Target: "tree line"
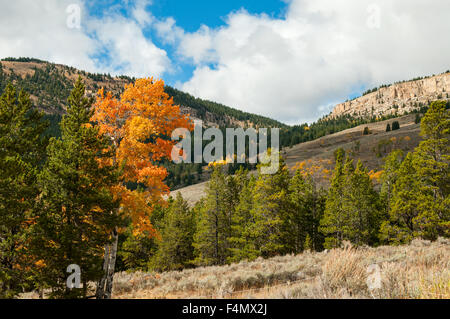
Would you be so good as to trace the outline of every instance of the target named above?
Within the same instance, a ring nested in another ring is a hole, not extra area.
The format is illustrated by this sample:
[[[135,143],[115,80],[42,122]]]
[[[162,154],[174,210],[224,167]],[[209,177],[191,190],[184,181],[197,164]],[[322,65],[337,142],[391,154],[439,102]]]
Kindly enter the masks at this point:
[[[423,140],[415,150],[406,154],[401,150],[394,150],[385,157],[381,175],[381,188],[375,187],[366,168],[361,161],[356,161],[342,149],[335,150],[335,165],[328,190],[318,187],[311,172],[300,167],[291,174],[280,156],[280,169],[275,175],[251,174],[242,167],[233,174],[228,174],[225,166],[217,165],[214,169],[204,197],[191,208],[179,193],[168,205],[152,218],[160,236],[150,241],[131,236],[124,239],[126,269],[157,270],[179,270],[187,267],[217,265],[284,254],[299,253],[306,250],[318,251],[340,247],[344,241],[349,241],[356,246],[394,245],[407,243],[416,237],[434,241],[440,236],[448,237],[450,233],[450,204],[449,147],[450,117],[444,101],[437,101],[432,103],[421,121],[421,133]],[[148,249],[146,254],[141,254],[145,245]]]

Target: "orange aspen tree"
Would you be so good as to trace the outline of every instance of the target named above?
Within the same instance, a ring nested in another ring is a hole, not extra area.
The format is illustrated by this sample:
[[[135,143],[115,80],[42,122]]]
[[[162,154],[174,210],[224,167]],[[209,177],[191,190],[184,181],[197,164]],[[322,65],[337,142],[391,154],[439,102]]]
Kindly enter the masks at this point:
[[[155,205],[164,203],[163,196],[169,194],[169,189],[164,180],[168,174],[165,168],[157,164],[159,160],[170,157],[175,142],[170,139],[173,130],[177,128],[186,128],[192,131],[193,127],[188,115],[181,114],[179,106],[173,104],[173,100],[164,90],[164,81],[151,78],[138,79],[134,84],[127,85],[119,100],[109,92],[105,93],[103,89],[99,90],[92,120],[100,126],[100,133],[108,135],[115,149],[115,155],[109,160],[120,165],[121,169],[121,175],[120,184],[114,186],[111,192],[121,200],[120,213],[130,218],[132,222],[135,234],[141,234],[145,232],[151,235],[156,234],[149,217]],[[119,229],[112,230],[111,243],[105,247],[104,274],[97,287],[97,298],[110,298],[117,250],[118,236]],[[126,187],[127,182],[143,186],[136,190],[131,190]]]

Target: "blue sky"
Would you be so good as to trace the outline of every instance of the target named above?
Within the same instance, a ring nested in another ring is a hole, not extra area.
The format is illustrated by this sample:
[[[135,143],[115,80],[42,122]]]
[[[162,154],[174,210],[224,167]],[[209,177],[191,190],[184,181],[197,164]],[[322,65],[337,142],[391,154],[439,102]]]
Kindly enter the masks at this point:
[[[152,13],[159,18],[171,16],[176,20],[178,25],[188,32],[194,32],[199,29],[201,25],[206,25],[210,27],[215,28],[225,25],[226,16],[231,12],[243,9],[252,14],[259,14],[264,13],[273,17],[281,17],[286,8],[286,2],[279,0],[232,0],[222,1],[200,0],[187,1],[173,0],[161,0],[154,2],[151,6]],[[168,74],[166,78],[167,83],[174,85],[179,82],[187,81],[192,75],[195,66],[184,63],[176,74]],[[155,36],[155,42],[166,49],[170,56],[173,54],[173,47],[166,45]]]
[[[278,0],[230,0],[222,1],[200,0],[187,1],[173,0],[160,0],[154,2],[151,6],[152,13],[158,17],[163,17],[172,16],[183,29],[189,32],[194,32],[203,24],[213,27],[224,25],[224,19],[229,13],[243,8],[251,14],[256,14],[265,13],[273,17],[280,17],[286,8],[286,2]]]
[[[229,14],[240,10],[244,10],[250,14],[265,14],[273,18],[282,18],[286,11],[287,5],[286,1],[278,0],[228,0],[224,1],[198,0],[189,1],[173,0],[160,0],[158,1],[149,1],[145,7],[156,19],[163,19],[169,17],[174,18],[178,26],[187,32],[195,32],[203,25],[213,28],[219,28],[225,25],[226,18]],[[90,16],[101,18],[111,13],[112,11],[117,12],[126,17],[131,18],[131,11],[136,3],[135,1],[103,0],[98,1],[87,2],[87,9]],[[195,68],[192,64],[182,61],[178,61],[175,72],[169,72],[164,75],[164,79],[167,84],[175,86],[179,83],[189,80]],[[176,60],[175,47],[166,43],[160,38],[156,34],[155,30],[151,28],[145,28],[143,31],[146,37],[159,47],[164,49],[172,60]],[[108,61],[108,56],[107,51],[95,55],[96,59]],[[212,68],[214,64],[209,64]]]
[[[182,0],[129,0],[119,1],[97,0],[16,0],[3,2],[0,14],[0,57],[32,57],[68,65],[91,72],[162,78],[165,82],[197,97],[219,102],[238,109],[270,117],[289,124],[296,124],[313,121],[330,112],[336,104],[359,95],[368,88],[426,75],[437,74],[449,69],[450,42],[435,36],[450,34],[449,16],[450,0],[344,0],[250,0],[246,1]]]

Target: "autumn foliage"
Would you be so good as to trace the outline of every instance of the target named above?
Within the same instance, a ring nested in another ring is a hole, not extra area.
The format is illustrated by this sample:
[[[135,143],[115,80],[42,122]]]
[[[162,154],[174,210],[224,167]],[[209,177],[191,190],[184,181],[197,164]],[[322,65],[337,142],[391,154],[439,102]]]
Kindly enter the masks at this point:
[[[164,90],[164,81],[151,78],[137,79],[135,84],[127,85],[120,98],[116,98],[109,92],[105,93],[103,89],[99,90],[92,121],[97,123],[100,128],[100,132],[109,136],[115,148],[115,156],[110,160],[116,162],[122,167],[120,184],[115,186],[112,192],[121,199],[121,208],[124,213],[131,218],[136,233],[148,232],[153,234],[154,230],[150,223],[149,218],[154,206],[162,203],[163,195],[169,194],[169,189],[164,181],[167,175],[167,170],[156,162],[162,159],[169,158],[174,144],[170,137],[173,130],[182,127],[192,130],[193,126],[187,115],[181,115],[179,106],[173,104],[173,100]],[[141,187],[136,190],[130,190],[125,187],[126,183],[136,183]]]

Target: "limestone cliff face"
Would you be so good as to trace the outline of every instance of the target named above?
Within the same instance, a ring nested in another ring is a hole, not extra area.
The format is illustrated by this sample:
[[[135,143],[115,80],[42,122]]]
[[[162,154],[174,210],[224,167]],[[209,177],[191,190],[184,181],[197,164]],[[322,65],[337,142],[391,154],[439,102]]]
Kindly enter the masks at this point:
[[[439,99],[446,100],[450,100],[450,72],[423,79],[394,84],[390,86],[381,88],[376,91],[347,102],[336,105],[329,117],[334,117],[342,115],[349,115],[359,117],[367,117],[393,114],[396,112],[400,115],[426,105],[430,102]]]

